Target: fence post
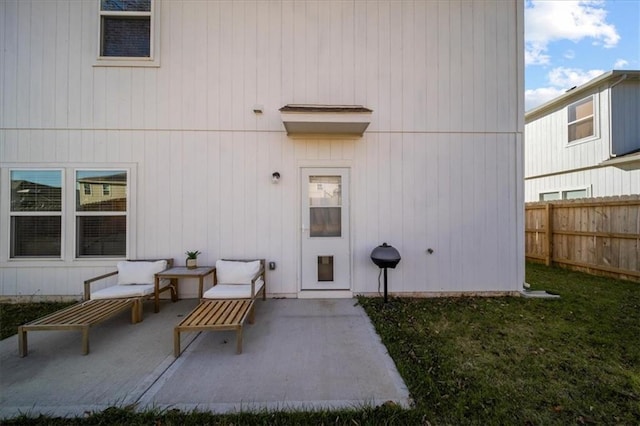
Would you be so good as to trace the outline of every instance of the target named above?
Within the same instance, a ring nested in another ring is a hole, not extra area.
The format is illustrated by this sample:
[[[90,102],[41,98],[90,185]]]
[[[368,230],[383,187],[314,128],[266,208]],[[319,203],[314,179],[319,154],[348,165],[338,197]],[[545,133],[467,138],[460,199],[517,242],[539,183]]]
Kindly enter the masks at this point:
[[[551,203],[547,203],[545,207],[546,217],[546,254],[545,263],[548,267],[552,264],[553,258],[553,244],[552,217],[553,209]]]

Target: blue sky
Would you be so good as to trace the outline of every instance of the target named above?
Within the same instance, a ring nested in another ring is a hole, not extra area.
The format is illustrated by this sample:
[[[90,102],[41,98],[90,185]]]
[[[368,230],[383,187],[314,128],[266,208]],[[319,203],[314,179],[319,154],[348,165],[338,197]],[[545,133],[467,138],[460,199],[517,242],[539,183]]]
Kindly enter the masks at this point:
[[[640,70],[640,0],[525,0],[525,110],[528,110],[560,95],[570,88],[584,83],[607,71],[614,69],[627,69]]]

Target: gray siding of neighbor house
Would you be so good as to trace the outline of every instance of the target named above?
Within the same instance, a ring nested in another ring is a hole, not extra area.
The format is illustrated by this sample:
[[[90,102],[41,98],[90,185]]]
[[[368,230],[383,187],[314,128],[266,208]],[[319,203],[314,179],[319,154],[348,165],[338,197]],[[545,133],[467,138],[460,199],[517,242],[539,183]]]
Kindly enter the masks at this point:
[[[612,155],[617,156],[623,155],[640,150],[640,80],[633,80],[631,81],[624,81],[612,88],[611,103],[611,107]]]

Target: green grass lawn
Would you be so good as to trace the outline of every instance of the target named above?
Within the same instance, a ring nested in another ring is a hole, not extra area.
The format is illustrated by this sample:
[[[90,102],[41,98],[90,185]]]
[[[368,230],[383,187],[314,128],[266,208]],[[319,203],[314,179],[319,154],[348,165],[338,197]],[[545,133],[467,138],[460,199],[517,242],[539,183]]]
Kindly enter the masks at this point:
[[[18,303],[14,304],[4,303],[0,303],[0,340],[4,339],[17,333],[17,327],[25,323],[33,320],[70,305],[77,302],[47,302],[45,303]]]
[[[470,423],[493,424],[640,424],[640,284],[597,277],[528,263],[526,274],[532,289],[545,290],[561,295],[556,301],[518,298],[487,298],[395,299],[386,306],[378,299],[361,301],[393,358],[415,401],[417,410],[424,413],[432,424],[457,424]]]
[[[161,412],[134,413],[123,409],[113,409],[81,419],[69,420],[45,418],[34,419],[18,418],[6,424],[156,424],[160,425],[201,424],[237,425],[242,424],[286,425],[293,424],[340,424],[344,425],[377,424],[460,424],[533,425],[604,424],[640,425],[640,284],[604,278],[527,263],[527,280],[534,290],[546,290],[560,295],[561,299],[488,298],[391,299],[386,306],[381,298],[360,300],[386,345],[409,389],[415,404],[414,409],[406,410],[391,406],[347,411],[305,413],[272,413],[225,415],[220,416],[202,413]]]

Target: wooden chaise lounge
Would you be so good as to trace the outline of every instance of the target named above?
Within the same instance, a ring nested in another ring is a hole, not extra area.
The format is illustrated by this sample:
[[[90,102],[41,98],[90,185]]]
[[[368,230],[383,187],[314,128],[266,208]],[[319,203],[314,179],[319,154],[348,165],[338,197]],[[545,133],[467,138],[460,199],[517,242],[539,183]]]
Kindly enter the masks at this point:
[[[261,294],[264,301],[266,293],[265,259],[256,260],[218,260],[214,272],[214,286],[203,293],[203,288],[199,288],[202,298],[198,306],[174,328],[174,357],[179,357],[181,353],[180,342],[180,333],[196,331],[214,331],[235,330],[237,338],[237,354],[242,353],[242,334],[244,322],[248,319],[249,323],[254,323],[255,317],[255,311],[254,300]]]
[[[244,322],[253,308],[253,300],[202,300],[198,306],[174,328],[174,357],[179,357],[181,353],[180,340],[180,332],[236,330],[236,350],[239,355],[242,351],[242,335]]]
[[[55,312],[49,315],[18,327],[19,345],[19,353],[22,358],[28,355],[28,348],[27,331],[77,330],[82,332],[82,351],[83,355],[89,354],[89,328],[114,316],[126,310],[131,308],[131,323],[135,324],[140,320],[138,304],[140,303],[140,299],[106,299],[85,301]]]
[[[116,271],[110,272],[84,281],[84,301],[26,324],[19,327],[19,352],[22,357],[27,356],[27,331],[76,330],[82,331],[82,345],[85,356],[89,351],[89,342],[88,338],[89,328],[118,314],[127,309],[131,309],[131,322],[134,324],[143,320],[143,301],[153,298],[155,302],[155,312],[159,312],[159,294],[165,291],[171,291],[171,297],[173,301],[177,301],[176,280],[155,280],[155,274],[172,267],[174,259],[161,259],[159,260],[132,260],[118,262]],[[118,278],[116,285],[104,285],[104,281],[112,277]],[[91,285],[102,281],[102,288],[92,291]]]

